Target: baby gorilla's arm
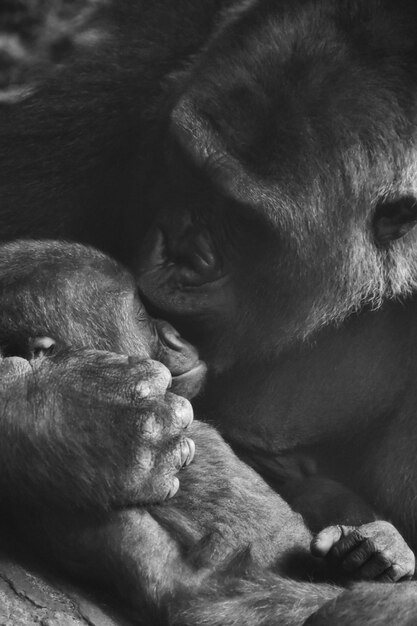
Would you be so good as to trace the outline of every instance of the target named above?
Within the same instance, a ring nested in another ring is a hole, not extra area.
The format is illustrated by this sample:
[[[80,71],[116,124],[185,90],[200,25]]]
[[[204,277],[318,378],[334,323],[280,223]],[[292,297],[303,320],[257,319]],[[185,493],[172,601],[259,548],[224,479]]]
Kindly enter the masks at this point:
[[[300,554],[302,559],[299,575],[316,566],[316,560],[308,554],[311,535],[300,518],[256,473],[237,458],[218,433],[206,424],[195,421],[190,428],[190,435],[196,442],[198,453],[193,463],[182,471],[180,489],[176,497],[158,505],[136,507],[112,512],[99,523],[86,516],[73,513],[62,515],[43,510],[33,517],[29,528],[24,520],[18,521],[33,543],[74,574],[102,582],[119,590],[133,606],[164,612],[167,606],[174,607],[181,595],[191,598],[192,594],[205,591],[209,580],[223,580],[227,567],[232,575],[238,575],[239,560],[243,571],[245,566],[259,568],[275,567],[287,574],[293,557],[298,566]]]

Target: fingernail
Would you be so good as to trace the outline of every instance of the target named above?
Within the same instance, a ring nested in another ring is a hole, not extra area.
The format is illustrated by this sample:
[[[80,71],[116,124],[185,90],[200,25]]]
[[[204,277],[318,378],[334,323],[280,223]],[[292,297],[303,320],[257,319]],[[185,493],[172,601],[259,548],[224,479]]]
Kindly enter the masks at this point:
[[[171,498],[177,493],[179,489],[180,483],[177,477],[175,477],[174,476],[172,485],[168,493],[167,498]]]
[[[188,444],[189,449],[189,453],[186,460],[185,465],[188,466],[193,461],[195,454],[195,444],[193,440],[188,438],[186,440]]]

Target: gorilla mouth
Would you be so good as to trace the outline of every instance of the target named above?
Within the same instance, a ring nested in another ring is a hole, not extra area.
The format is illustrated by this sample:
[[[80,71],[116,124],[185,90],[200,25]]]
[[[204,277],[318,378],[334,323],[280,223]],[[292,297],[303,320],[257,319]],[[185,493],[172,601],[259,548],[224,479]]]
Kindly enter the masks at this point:
[[[190,399],[196,396],[203,386],[206,377],[207,367],[205,363],[199,359],[198,353],[194,346],[187,342],[169,323],[164,320],[155,320],[154,323],[159,339],[159,350],[157,355],[157,359],[167,366],[172,375],[172,383],[171,390]]]

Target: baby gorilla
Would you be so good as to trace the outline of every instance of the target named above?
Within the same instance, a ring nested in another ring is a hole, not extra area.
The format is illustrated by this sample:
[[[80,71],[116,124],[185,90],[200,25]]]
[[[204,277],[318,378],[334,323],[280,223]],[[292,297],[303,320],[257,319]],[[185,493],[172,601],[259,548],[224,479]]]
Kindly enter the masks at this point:
[[[103,426],[92,445],[97,445],[100,438],[110,440],[106,452],[113,446],[117,454],[114,459],[115,466],[123,463],[123,457],[137,456],[134,474],[123,479],[132,483],[130,491],[138,492],[126,502],[155,502],[175,494],[180,485],[176,473],[180,467],[190,462],[194,453],[194,443],[183,431],[193,420],[192,406],[184,399],[196,394],[204,378],[205,367],[192,346],[179,338],[175,330],[166,322],[151,320],[136,296],[134,284],[129,274],[111,259],[92,250],[75,245],[48,242],[38,243],[25,241],[2,246],[0,250],[0,347],[4,357],[17,356],[29,360],[34,371],[41,366],[40,375],[44,376],[49,362],[37,363],[37,357],[50,356],[50,368],[62,367],[64,378],[72,388],[82,392],[83,387],[102,384],[97,395],[118,395],[122,375],[125,379],[125,389],[140,402],[140,423],[124,421],[125,438],[121,437],[120,428],[117,432],[105,431]],[[78,348],[104,351],[102,355],[85,352],[84,371],[77,378],[76,367],[72,367],[71,356]],[[80,424],[80,432],[69,434],[70,439],[85,440],[89,435],[89,425]],[[3,362],[3,381],[6,365],[28,367],[28,361],[7,360]],[[96,377],[97,359],[101,359],[104,381],[91,380]],[[64,449],[61,453],[78,474],[79,461],[68,458]],[[84,467],[86,483],[96,471]],[[179,390],[180,396],[165,392],[170,384],[172,392]],[[35,396],[36,390],[31,388],[29,392]],[[128,358],[118,355],[135,355]]]
[[[340,587],[289,580],[288,576],[320,576],[323,562],[310,556],[311,535],[301,519],[254,471],[238,459],[214,428],[197,420],[192,424],[192,408],[182,396],[192,398],[202,386],[206,369],[194,349],[167,323],[151,319],[141,305],[131,275],[116,262],[95,250],[74,244],[24,241],[0,247],[0,342],[4,357],[0,369],[2,386],[15,376],[29,382],[41,370],[49,370],[69,362],[74,352],[85,357],[83,375],[69,381],[81,390],[97,384],[88,364],[101,358],[107,378],[101,393],[118,396],[120,384],[130,387],[132,403],[141,401],[141,416],[137,471],[126,478],[137,493],[138,506],[116,510],[60,510],[59,506],[46,508],[30,501],[31,521],[29,526],[11,501],[9,508],[20,530],[38,549],[72,573],[117,588],[137,610],[138,619],[148,624],[261,624],[273,619],[286,626],[301,624],[327,601],[341,593]],[[332,527],[319,534],[312,543],[317,556],[330,553],[348,568],[368,577],[394,580],[414,574],[414,557],[396,530],[386,522],[375,522],[359,528]],[[145,369],[135,370],[135,364],[158,369],[165,404],[153,404],[154,390]],[[124,429],[123,414],[117,427]],[[126,433],[127,451],[131,433]]]

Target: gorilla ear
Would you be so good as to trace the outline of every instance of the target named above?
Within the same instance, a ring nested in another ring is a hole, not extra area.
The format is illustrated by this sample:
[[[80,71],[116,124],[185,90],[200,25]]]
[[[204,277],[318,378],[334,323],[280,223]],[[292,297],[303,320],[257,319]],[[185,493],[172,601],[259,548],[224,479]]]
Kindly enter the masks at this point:
[[[417,223],[417,198],[411,195],[403,196],[396,200],[382,202],[377,205],[373,220],[373,231],[375,240],[378,245],[382,247],[386,246],[392,241],[399,239],[408,233]]]

